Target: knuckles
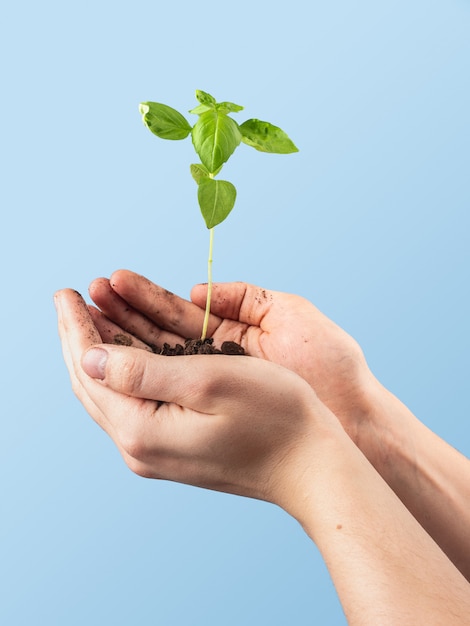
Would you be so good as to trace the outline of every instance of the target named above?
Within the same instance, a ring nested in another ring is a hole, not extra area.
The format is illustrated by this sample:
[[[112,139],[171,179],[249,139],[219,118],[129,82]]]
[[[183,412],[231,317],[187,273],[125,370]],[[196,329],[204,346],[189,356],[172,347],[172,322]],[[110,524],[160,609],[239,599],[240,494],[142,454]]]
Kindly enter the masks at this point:
[[[165,460],[165,454],[154,445],[150,444],[144,432],[139,432],[136,430],[131,430],[119,436],[118,447],[127,466],[133,473],[143,478],[163,478],[159,470],[163,468]]]
[[[145,478],[157,478],[155,474],[147,464],[126,454],[124,455],[124,459],[128,468],[135,474],[140,477]]]
[[[138,396],[142,393],[146,370],[147,369],[146,362],[141,358],[145,355],[142,350],[142,354],[132,354],[132,356],[126,354],[123,360],[114,367],[109,375],[107,371],[107,380],[108,384],[117,391],[130,396]]]
[[[144,461],[148,455],[148,448],[143,437],[139,436],[139,434],[130,432],[125,435],[120,437],[121,448],[125,451],[126,455],[136,463],[140,463]]]

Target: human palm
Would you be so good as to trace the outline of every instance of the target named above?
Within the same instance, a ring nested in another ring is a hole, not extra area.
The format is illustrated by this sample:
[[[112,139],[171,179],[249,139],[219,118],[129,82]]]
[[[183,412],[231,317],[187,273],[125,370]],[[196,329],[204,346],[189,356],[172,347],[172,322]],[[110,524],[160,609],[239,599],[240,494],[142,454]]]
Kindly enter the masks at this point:
[[[208,333],[217,345],[227,341],[235,341],[241,344],[249,355],[272,361],[290,369],[304,378],[313,388],[319,397],[336,415],[354,438],[357,420],[364,414],[366,392],[373,379],[360,348],[356,341],[324,315],[312,304],[302,297],[267,290],[240,282],[214,284]],[[158,286],[142,276],[126,270],[119,270],[109,279],[97,279],[90,285],[90,295],[107,320],[97,316],[97,324],[105,341],[114,341],[113,328],[123,329],[148,346],[160,347],[165,343],[182,343],[186,337],[199,337],[202,327],[207,286],[199,284],[193,288],[189,302]]]

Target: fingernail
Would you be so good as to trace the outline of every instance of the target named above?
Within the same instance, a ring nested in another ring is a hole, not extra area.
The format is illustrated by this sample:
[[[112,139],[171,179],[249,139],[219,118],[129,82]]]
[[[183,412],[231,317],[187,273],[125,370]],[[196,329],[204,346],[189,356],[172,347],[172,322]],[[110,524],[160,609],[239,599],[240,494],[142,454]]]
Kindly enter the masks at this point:
[[[86,374],[93,378],[101,380],[105,379],[105,370],[108,357],[108,352],[101,348],[91,348],[82,356],[82,367]]]

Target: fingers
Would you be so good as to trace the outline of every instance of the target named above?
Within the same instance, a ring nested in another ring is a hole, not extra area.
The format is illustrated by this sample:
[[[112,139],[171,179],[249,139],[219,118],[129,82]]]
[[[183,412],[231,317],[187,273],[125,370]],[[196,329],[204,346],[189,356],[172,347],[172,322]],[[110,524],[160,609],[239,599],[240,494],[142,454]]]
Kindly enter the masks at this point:
[[[80,363],[81,355],[91,346],[101,343],[101,337],[91,318],[87,305],[79,293],[70,289],[64,289],[55,294],[55,302],[58,318],[58,327],[64,359],[71,379],[72,389],[87,411],[93,418],[110,436],[114,438],[114,428],[94,399],[98,398],[103,406],[103,395],[109,392],[97,382],[89,378],[84,372]],[[94,398],[90,392],[94,392]]]
[[[88,308],[92,320],[101,337],[101,341],[104,343],[131,346],[153,352],[152,347],[129,333],[127,333],[119,326],[107,318],[101,311],[90,305]]]
[[[197,338],[201,335],[207,291],[207,285],[196,285],[191,292],[192,302],[187,301],[156,285],[144,277],[127,270],[119,270],[114,272],[109,281],[104,278],[97,279],[90,286],[91,297],[104,314],[117,325],[147,344],[155,351],[155,347],[159,348],[165,343],[172,345],[183,343],[185,338]],[[208,329],[208,336],[213,336],[218,343],[228,340],[240,343],[248,353],[254,356],[264,356],[259,344],[260,328],[270,332],[270,326],[265,322],[274,302],[276,293],[241,282],[214,284],[210,318]]]
[[[93,322],[92,315],[83,299],[77,292],[67,289],[55,293],[55,300],[58,317],[59,332],[62,344],[64,357],[69,371],[73,389],[78,398],[92,418],[100,425],[114,441],[128,466],[139,475],[156,478],[160,476],[159,472],[150,468],[142,458],[144,448],[152,435],[154,423],[153,419],[157,411],[157,403],[133,398],[117,393],[86,374],[81,365],[81,359],[85,351],[96,344],[102,345],[100,335]],[[144,350],[134,348],[138,352],[144,354]]]
[[[90,294],[93,300],[106,316],[128,332],[150,345],[160,347],[165,343],[172,345],[176,343],[183,343],[185,338],[196,338],[201,335],[204,313],[199,307],[154,284],[146,278],[126,270],[117,270],[109,280],[102,278],[95,280],[90,286]],[[209,325],[209,334],[221,321],[213,316]]]
[[[104,419],[96,405],[91,400],[83,388],[82,381],[83,372],[77,356],[92,345],[101,342],[100,335],[91,321],[86,305],[79,293],[69,289],[58,291],[54,296],[58,319],[58,327],[64,359],[69,373],[73,390],[75,394],[82,402],[89,413],[95,417],[101,423]]]
[[[92,345],[97,343],[101,343],[101,338],[99,333],[92,321],[86,304],[79,293],[70,289],[65,289],[55,293],[55,301],[58,317],[58,325],[59,333],[64,351],[64,355],[69,371],[77,373],[74,355],[82,352]]]
[[[214,315],[223,319],[235,320],[248,325],[262,327],[263,320],[270,310],[274,300],[275,292],[270,291],[241,282],[217,283],[213,285],[211,310]],[[193,287],[191,294],[191,301],[199,307],[204,307],[207,291],[207,285],[201,284]]]
[[[161,347],[165,342],[172,344],[183,341],[181,336],[164,330],[147,317],[144,312],[138,311],[116,293],[111,286],[109,280],[104,278],[99,278],[92,282],[89,289],[90,296],[106,317],[111,320],[119,327],[123,329],[149,346],[153,349]]]

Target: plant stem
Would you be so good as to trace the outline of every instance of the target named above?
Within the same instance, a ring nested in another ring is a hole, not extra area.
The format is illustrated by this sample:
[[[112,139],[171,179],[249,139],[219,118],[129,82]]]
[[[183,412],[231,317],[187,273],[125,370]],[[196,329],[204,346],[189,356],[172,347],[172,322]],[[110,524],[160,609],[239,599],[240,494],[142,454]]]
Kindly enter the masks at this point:
[[[211,228],[210,231],[209,253],[208,258],[208,285],[206,301],[205,313],[201,338],[202,342],[206,339],[209,319],[210,312],[210,308],[212,292],[212,262],[213,250],[214,228]]]

